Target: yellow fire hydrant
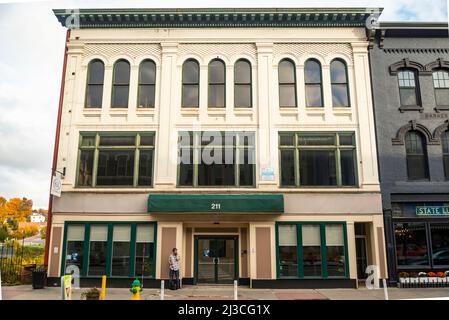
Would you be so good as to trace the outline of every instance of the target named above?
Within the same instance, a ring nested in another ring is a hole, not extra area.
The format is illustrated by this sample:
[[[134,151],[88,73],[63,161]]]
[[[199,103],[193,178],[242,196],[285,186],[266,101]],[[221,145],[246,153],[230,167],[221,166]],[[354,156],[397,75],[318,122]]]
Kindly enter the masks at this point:
[[[132,299],[130,300],[140,300],[140,293],[143,289],[141,288],[141,284],[139,280],[137,279],[135,279],[132,284],[132,288],[131,286],[130,291],[132,294]]]

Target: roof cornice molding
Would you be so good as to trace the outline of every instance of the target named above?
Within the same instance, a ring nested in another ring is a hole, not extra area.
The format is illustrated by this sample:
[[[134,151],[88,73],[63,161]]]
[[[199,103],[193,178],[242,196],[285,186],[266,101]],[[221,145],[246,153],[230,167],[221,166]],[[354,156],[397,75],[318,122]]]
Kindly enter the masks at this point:
[[[383,10],[378,8],[217,8],[173,9],[141,9],[57,9],[53,10],[58,20],[64,27],[85,29],[92,28],[204,28],[275,27],[366,27],[368,17]]]

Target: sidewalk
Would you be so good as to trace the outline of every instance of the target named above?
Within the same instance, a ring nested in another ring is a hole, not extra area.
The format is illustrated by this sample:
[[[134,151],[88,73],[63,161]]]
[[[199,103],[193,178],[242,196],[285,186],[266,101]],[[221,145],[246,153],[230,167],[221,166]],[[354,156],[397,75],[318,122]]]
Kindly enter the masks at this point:
[[[384,294],[382,289],[378,290],[369,290],[364,288],[356,289],[319,289],[315,290],[283,289],[252,289],[243,287],[239,287],[239,300],[384,300]],[[182,289],[177,291],[165,290],[165,300],[233,300],[233,287],[227,286],[187,286]],[[60,300],[60,288],[47,288],[34,291],[30,285],[23,286],[3,287],[3,300]],[[430,288],[410,289],[388,288],[390,300],[407,299],[419,299],[440,298],[449,297],[449,288]],[[109,288],[106,293],[106,300],[128,300],[132,297],[129,289],[123,288]],[[141,300],[160,300],[160,289],[144,289],[141,296]],[[87,289],[73,289],[73,300],[80,300],[81,292]]]

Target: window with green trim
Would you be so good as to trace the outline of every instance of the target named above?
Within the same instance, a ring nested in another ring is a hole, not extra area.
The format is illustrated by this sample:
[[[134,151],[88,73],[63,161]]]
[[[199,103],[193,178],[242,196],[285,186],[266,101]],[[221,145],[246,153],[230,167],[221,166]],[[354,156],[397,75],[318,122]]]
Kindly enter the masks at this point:
[[[88,187],[122,186],[137,187],[148,187],[152,186],[153,170],[154,146],[154,133],[150,132],[144,133],[131,133],[127,132],[121,133],[112,133],[104,132],[100,133],[90,132],[80,133],[77,186]]]
[[[278,278],[344,278],[348,277],[348,265],[346,231],[345,222],[283,222],[277,224],[277,270]]]
[[[63,253],[64,259],[62,274],[64,274],[69,266],[76,266],[80,271],[80,275],[84,277],[98,277],[104,275],[115,277],[154,277],[155,267],[155,238],[156,227],[155,223],[138,222],[69,222],[66,225]]]
[[[357,186],[356,150],[354,133],[350,132],[333,133],[317,132],[306,133],[288,132],[280,132],[279,137],[280,161],[280,184],[284,187],[314,186],[337,187]]]
[[[217,186],[254,187],[255,183],[255,139],[254,132],[229,132],[208,131],[204,132],[180,132],[178,144],[178,185],[183,186],[202,187]]]
[[[84,266],[85,254],[84,245],[85,233],[85,229],[84,225],[79,225],[71,225],[67,227],[66,236],[66,256],[65,263],[66,269],[69,265],[73,265],[79,268],[80,272],[84,272]]]
[[[449,129],[442,134],[443,158],[443,163],[446,180],[449,180]]]

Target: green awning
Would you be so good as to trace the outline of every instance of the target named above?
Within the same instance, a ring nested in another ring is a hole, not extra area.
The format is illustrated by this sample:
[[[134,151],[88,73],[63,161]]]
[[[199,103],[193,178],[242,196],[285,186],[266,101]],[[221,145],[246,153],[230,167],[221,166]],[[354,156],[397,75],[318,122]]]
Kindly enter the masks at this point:
[[[197,213],[284,213],[284,202],[282,194],[150,194],[148,200],[148,213],[178,213],[182,212]]]

